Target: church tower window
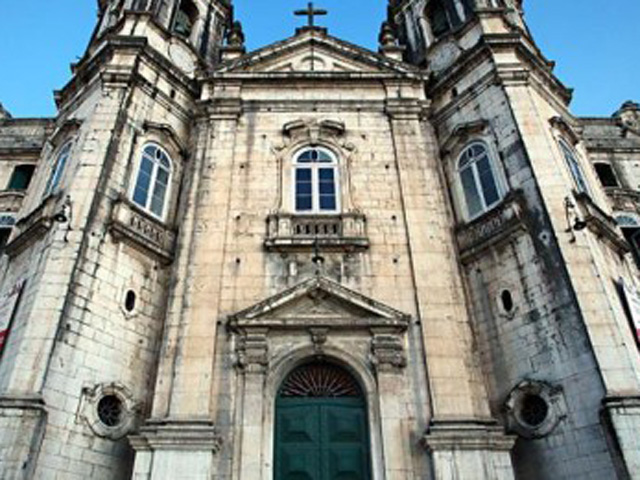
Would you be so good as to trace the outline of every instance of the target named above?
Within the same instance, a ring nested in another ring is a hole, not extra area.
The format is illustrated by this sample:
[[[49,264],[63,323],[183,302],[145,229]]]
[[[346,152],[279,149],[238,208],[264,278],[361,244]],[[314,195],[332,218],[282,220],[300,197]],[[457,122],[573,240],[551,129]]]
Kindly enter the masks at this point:
[[[147,144],[143,149],[138,171],[137,179],[135,185],[132,195],[133,202],[160,219],[164,217],[166,200],[171,178],[172,168],[171,159],[164,149],[155,144]]]
[[[173,31],[177,34],[186,38],[190,37],[195,23],[198,16],[198,10],[195,4],[190,0],[182,0],[174,20]]]
[[[431,2],[427,8],[427,15],[433,36],[436,40],[448,33],[461,23],[461,19],[459,14],[453,1],[449,0],[448,4],[443,0],[431,0]]]
[[[581,167],[576,154],[574,152],[562,139],[559,143],[564,157],[572,176],[578,192],[589,194],[589,190]]]
[[[14,169],[7,188],[10,190],[18,190],[20,191],[25,190],[29,187],[33,174],[35,170],[35,165],[18,165]]]
[[[67,163],[70,155],[72,143],[68,141],[59,151],[56,157],[56,160],[50,175],[45,191],[45,196],[55,193],[58,189]]]
[[[320,147],[306,148],[296,155],[294,163],[295,193],[295,211],[301,213],[333,213],[339,210],[338,193],[337,162],[334,155],[326,149]]]
[[[483,143],[477,142],[468,146],[463,152],[459,158],[458,163],[458,171],[463,192],[468,218],[472,219],[487,211],[499,203],[501,199],[501,193],[499,185],[488,149]]]

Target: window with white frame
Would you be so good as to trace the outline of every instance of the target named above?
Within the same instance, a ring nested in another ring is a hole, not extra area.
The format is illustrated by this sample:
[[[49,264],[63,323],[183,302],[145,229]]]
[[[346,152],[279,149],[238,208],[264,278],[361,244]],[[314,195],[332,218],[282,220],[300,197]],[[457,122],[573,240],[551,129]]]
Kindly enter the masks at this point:
[[[172,169],[172,162],[167,152],[161,146],[154,144],[148,144],[144,146],[138,168],[138,172],[135,184],[132,193],[132,201],[136,204],[160,219],[164,217],[171,177]]]
[[[300,151],[294,158],[294,203],[295,211],[301,213],[334,213],[339,210],[337,161],[335,155],[327,149],[320,147],[311,147]]]
[[[458,172],[467,213],[468,219],[472,219],[487,211],[499,203],[502,196],[500,186],[490,154],[486,145],[480,142],[474,142],[465,148],[458,160]]]
[[[65,169],[68,162],[72,146],[72,142],[68,142],[62,146],[55,157],[56,159],[47,182],[44,195],[47,196],[57,191],[59,187]]]
[[[573,178],[576,188],[579,193],[584,193],[589,194],[589,189],[577,156],[571,148],[567,144],[565,141],[561,140],[559,142],[565,160]]]

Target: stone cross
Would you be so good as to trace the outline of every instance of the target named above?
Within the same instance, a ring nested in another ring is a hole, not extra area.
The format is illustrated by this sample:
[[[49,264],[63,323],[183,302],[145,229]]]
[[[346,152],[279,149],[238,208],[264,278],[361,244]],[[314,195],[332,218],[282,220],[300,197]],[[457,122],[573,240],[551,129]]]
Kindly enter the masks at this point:
[[[313,2],[309,2],[307,9],[303,10],[298,10],[294,12],[295,15],[302,16],[308,16],[308,27],[314,27],[315,16],[327,15],[328,11],[321,9],[314,9]]]

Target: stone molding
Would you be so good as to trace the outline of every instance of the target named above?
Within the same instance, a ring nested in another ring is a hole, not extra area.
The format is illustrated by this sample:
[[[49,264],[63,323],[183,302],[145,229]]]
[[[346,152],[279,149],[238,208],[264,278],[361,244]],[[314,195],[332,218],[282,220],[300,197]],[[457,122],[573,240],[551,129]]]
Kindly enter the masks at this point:
[[[630,252],[630,247],[623,237],[618,233],[619,231],[616,220],[599,207],[588,194],[574,192],[573,195],[575,197],[578,209],[582,218],[586,223],[588,229],[597,236],[607,242],[620,256]]]
[[[210,451],[215,454],[219,452],[223,442],[222,436],[218,432],[213,422],[205,420],[188,420],[166,419],[162,420],[150,419],[140,430],[139,434],[127,437],[133,449],[137,451],[177,450],[182,451]]]
[[[236,347],[236,366],[246,373],[265,373],[270,364],[269,345],[269,332],[274,331],[306,331],[316,352],[323,353],[329,337],[339,332],[350,331],[364,331],[370,338],[370,362],[380,371],[396,371],[407,366],[404,336],[409,324],[409,316],[377,302],[328,279],[318,276],[293,287],[230,317],[228,323],[229,329],[238,336]],[[301,310],[288,311],[291,307],[307,299],[312,305],[307,305]],[[331,309],[327,307],[327,303],[331,303]]]
[[[527,228],[524,219],[524,196],[521,190],[516,190],[509,193],[499,205],[471,222],[460,225],[456,228],[455,233],[460,252],[462,262],[467,263],[488,249],[495,246],[508,239],[516,232],[521,231],[525,232]]]
[[[505,434],[504,429],[494,422],[452,421],[439,421],[433,420],[428,431],[423,437],[422,441],[425,448],[432,452],[439,451],[467,450],[480,451],[501,451],[508,452],[513,448],[517,436]]]
[[[267,216],[267,237],[264,243],[265,248],[270,251],[284,252],[293,250],[310,249],[316,244],[324,250],[328,249],[348,252],[365,250],[369,248],[369,242],[366,230],[366,217],[362,213],[352,212],[330,215],[306,215],[278,212]]]
[[[61,193],[49,196],[34,210],[26,216],[18,219],[15,228],[15,235],[11,241],[6,247],[6,251],[9,256],[14,256],[23,251],[44,236],[53,226],[55,222],[54,218],[59,209],[62,198]]]
[[[110,223],[110,229],[115,241],[125,241],[137,248],[154,255],[168,265],[173,259],[177,233],[160,221],[141,211],[125,198],[120,198],[116,203],[113,210]]]

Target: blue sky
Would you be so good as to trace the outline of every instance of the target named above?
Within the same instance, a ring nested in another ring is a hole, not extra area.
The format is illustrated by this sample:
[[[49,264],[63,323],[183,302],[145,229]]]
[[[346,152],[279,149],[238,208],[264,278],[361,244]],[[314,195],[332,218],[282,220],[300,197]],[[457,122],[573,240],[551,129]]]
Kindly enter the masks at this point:
[[[640,1],[633,0],[525,0],[528,22],[539,45],[547,57],[557,62],[556,73],[566,85],[576,89],[572,110],[579,115],[611,115],[623,101],[630,99],[640,101]],[[0,101],[16,116],[45,116],[55,114],[52,91],[63,86],[70,77],[69,64],[82,55],[96,19],[95,0],[0,0]],[[302,19],[295,19],[291,12],[306,5],[306,0],[235,0],[236,17],[243,22],[249,48],[255,48],[290,35]],[[376,48],[378,28],[385,15],[387,0],[316,0],[317,5],[328,9],[331,14],[320,21],[334,35],[371,48]]]

